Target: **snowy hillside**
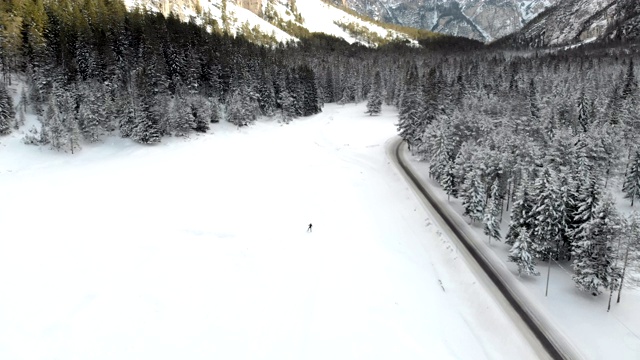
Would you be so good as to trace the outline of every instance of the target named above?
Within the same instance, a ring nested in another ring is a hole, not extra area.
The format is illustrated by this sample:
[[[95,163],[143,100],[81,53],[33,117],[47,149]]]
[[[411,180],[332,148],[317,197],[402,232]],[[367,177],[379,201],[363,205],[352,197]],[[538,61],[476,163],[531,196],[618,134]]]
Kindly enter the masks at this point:
[[[291,3],[287,0],[267,0],[259,2],[257,8],[250,9],[241,6],[245,3],[228,0],[212,0],[208,1],[194,0],[189,1],[173,0],[125,0],[126,5],[131,9],[138,7],[165,14],[174,13],[184,20],[193,19],[199,23],[203,23],[203,19],[208,17],[216,21],[219,26],[226,29],[233,34],[243,33],[248,29],[272,37],[279,42],[295,41],[299,39],[294,32],[298,31],[297,26],[309,32],[316,32],[328,34],[345,40],[350,43],[358,42],[370,46],[378,45],[383,41],[388,41],[394,39],[409,39],[408,35],[397,31],[385,28],[355,16],[319,0],[308,0]]]
[[[0,210],[0,288],[0,358],[4,360],[30,359],[357,359],[538,359],[538,355],[443,232],[438,229],[385,155],[385,142],[395,135],[396,112],[386,109],[380,117],[367,116],[363,105],[328,105],[322,114],[285,125],[265,119],[241,131],[227,123],[217,124],[210,133],[186,139],[175,138],[157,146],[144,147],[116,137],[72,155],[21,144],[19,133],[0,138],[0,186],[6,190]],[[305,232],[310,221],[314,232]]]
[[[332,0],[337,4],[343,5],[382,21],[454,35],[467,37],[483,41],[490,41],[505,36],[518,30],[537,15],[556,2],[555,0],[510,0],[498,1],[476,0],[459,0],[455,1],[443,0],[378,0],[374,1],[364,0]]]
[[[506,46],[533,47],[559,46],[566,45],[579,44],[599,40],[633,41],[640,38],[640,3],[636,0],[623,0],[619,1],[605,0],[568,0],[559,3],[555,6],[532,21],[520,31],[505,39]]]

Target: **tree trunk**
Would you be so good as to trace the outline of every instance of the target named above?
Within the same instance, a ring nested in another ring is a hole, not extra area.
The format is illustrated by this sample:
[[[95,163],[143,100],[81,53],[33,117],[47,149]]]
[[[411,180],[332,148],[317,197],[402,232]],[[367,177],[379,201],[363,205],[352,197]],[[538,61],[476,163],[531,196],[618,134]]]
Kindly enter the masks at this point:
[[[623,268],[623,271],[621,276],[620,285],[618,289],[617,302],[618,303],[620,302],[621,296],[621,290],[623,286],[626,270],[628,263],[628,257],[631,245],[631,243],[630,242],[627,246]]]

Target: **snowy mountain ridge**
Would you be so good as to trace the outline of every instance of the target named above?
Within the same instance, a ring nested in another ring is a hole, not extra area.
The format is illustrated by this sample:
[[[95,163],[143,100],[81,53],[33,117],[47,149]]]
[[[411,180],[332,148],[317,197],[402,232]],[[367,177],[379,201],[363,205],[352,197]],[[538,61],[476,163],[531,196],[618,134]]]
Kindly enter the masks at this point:
[[[509,37],[504,43],[508,46],[514,46],[533,48],[579,44],[594,41],[608,41],[612,40],[629,41],[640,39],[640,3],[636,0],[567,0],[559,3],[545,12],[528,24],[520,31]]]
[[[206,18],[214,20],[219,27],[234,35],[252,33],[257,33],[270,38],[272,43],[298,41],[300,36],[297,32],[303,31],[324,33],[343,39],[349,43],[357,42],[369,46],[376,46],[395,39],[406,40],[410,38],[407,34],[389,29],[356,16],[320,0],[307,0],[303,1],[287,0],[125,0],[128,9],[143,8],[153,12],[160,12],[166,15],[173,13],[185,21],[192,19],[202,25]]]
[[[488,0],[356,0],[332,0],[337,4],[347,7],[372,17],[377,20],[444,33],[449,35],[462,36],[487,42],[500,38],[519,30],[529,21],[546,9],[555,4],[557,0],[502,0],[496,1]]]

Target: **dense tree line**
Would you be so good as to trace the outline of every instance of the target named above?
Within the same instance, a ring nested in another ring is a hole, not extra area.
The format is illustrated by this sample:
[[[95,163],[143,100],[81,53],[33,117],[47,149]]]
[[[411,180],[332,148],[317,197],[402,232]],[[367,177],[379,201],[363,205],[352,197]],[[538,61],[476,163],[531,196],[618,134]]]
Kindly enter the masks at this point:
[[[286,119],[318,113],[323,103],[318,94],[315,72],[304,59],[288,55],[286,47],[273,49],[254,44],[241,37],[236,38],[215,32],[211,33],[192,22],[182,23],[177,17],[142,11],[127,12],[121,0],[76,0],[54,1],[29,0],[24,2],[5,3],[2,12],[2,37],[13,41],[4,41],[2,49],[2,73],[24,73],[29,83],[28,102],[43,121],[41,129],[30,137],[30,141],[72,151],[83,141],[97,142],[103,134],[117,132],[121,136],[146,144],[159,142],[164,135],[187,136],[191,131],[204,132],[222,117],[239,126],[248,125],[259,116],[279,114]],[[0,128],[5,135],[12,128],[0,119]]]
[[[596,295],[605,290],[619,290],[629,258],[623,259],[621,254],[636,254],[638,247],[637,231],[632,230],[636,218],[627,219],[617,211],[611,192],[622,191],[632,207],[640,192],[640,116],[640,92],[638,88],[636,60],[633,56],[585,56],[580,52],[564,52],[545,55],[509,56],[500,53],[486,52],[470,57],[445,57],[435,62],[410,61],[405,67],[402,93],[398,102],[400,116],[397,128],[414,154],[429,162],[430,176],[439,182],[446,193],[462,201],[465,216],[474,222],[482,222],[488,239],[501,239],[499,221],[505,213],[510,214],[510,225],[504,239],[511,248],[509,259],[517,264],[520,273],[537,275],[536,262],[568,262],[574,270],[573,278],[578,288]]]

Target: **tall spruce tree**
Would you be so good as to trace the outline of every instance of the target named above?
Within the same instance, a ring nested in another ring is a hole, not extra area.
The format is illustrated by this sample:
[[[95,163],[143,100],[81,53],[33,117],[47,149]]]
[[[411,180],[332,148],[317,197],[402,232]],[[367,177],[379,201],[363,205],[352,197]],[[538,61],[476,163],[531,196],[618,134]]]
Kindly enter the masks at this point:
[[[534,187],[534,192],[535,204],[532,210],[531,215],[533,222],[533,227],[531,233],[532,242],[536,245],[532,249],[535,253],[536,257],[540,259],[549,259],[553,255],[557,256],[563,235],[566,231],[566,225],[564,221],[566,209],[554,175],[548,167],[543,170],[541,175],[536,181]]]
[[[375,115],[380,114],[383,99],[382,90],[382,80],[381,75],[379,70],[377,70],[374,75],[373,79],[368,97],[367,108],[367,114],[371,115]]]
[[[525,229],[528,233],[533,230],[533,218],[534,200],[529,188],[530,186],[527,176],[523,176],[520,180],[520,184],[517,189],[510,217],[510,222],[508,231],[504,242],[509,245],[513,245],[519,235],[521,229]]]
[[[0,135],[5,135],[9,134],[12,130],[12,126],[15,120],[15,111],[13,106],[13,102],[9,94],[5,84],[0,84]]]
[[[418,148],[421,143],[421,133],[425,130],[421,125],[421,101],[418,90],[418,83],[419,79],[418,70],[415,63],[408,68],[404,81],[404,91],[400,103],[398,127],[399,134],[408,144],[410,148]]]
[[[472,222],[481,221],[483,218],[486,199],[484,187],[481,178],[481,174],[479,170],[475,170],[470,173],[466,177],[462,187],[461,194],[464,211],[463,215],[468,216]]]
[[[500,213],[500,206],[501,200],[498,193],[498,185],[497,181],[494,181],[491,187],[490,194],[488,201],[487,207],[485,211],[483,220],[484,226],[484,234],[489,237],[489,242],[494,239],[499,241],[501,239],[500,228],[500,223],[499,219]]]
[[[509,252],[508,261],[516,263],[518,267],[518,273],[520,277],[523,274],[528,275],[539,276],[540,274],[536,269],[536,263],[535,258],[530,250],[532,243],[529,237],[527,229],[522,228],[517,229],[517,236],[514,236],[514,242]]]
[[[620,219],[611,200],[605,199],[598,203],[594,210],[594,216],[586,223],[581,226],[583,235],[577,240],[573,250],[574,259],[572,266],[575,272],[572,277],[579,290],[589,292],[595,296],[601,293],[603,289],[616,289],[621,277],[621,271],[616,265],[616,252],[615,245],[621,233]]]
[[[640,198],[640,151],[636,150],[631,160],[631,164],[628,169],[626,178],[625,179],[623,189],[622,189],[625,194],[625,197],[631,199],[631,206],[633,206],[635,198]]]

